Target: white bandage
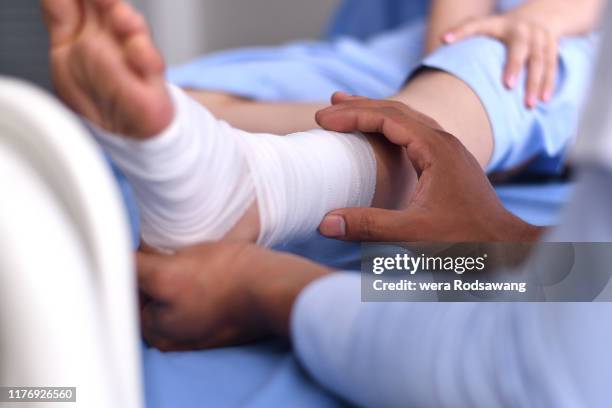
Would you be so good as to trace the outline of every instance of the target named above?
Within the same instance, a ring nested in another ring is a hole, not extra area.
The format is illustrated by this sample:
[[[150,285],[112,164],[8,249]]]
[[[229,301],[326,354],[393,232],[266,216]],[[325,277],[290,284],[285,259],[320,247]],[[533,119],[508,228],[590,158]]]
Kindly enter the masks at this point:
[[[176,110],[175,118],[170,127],[161,134],[147,141],[137,141],[110,134],[94,127],[98,140],[131,182],[141,211],[142,237],[147,244],[163,249],[174,249],[202,242],[221,239],[231,230],[256,200],[258,205],[261,228],[258,243],[267,246],[304,238],[315,232],[326,213],[339,208],[371,205],[376,181],[376,164],[373,150],[363,135],[350,135],[316,130],[283,137],[263,134],[251,134],[230,127],[227,123],[216,120],[208,111],[178,88],[170,87]]]

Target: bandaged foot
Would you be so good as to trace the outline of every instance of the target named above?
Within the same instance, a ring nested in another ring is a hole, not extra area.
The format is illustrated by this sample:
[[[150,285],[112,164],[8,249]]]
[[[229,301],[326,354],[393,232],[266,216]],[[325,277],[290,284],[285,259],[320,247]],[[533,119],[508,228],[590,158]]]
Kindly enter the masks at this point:
[[[171,125],[163,132],[147,141],[129,140],[99,129],[95,132],[100,142],[132,183],[140,206],[143,240],[148,244],[161,249],[173,249],[205,241],[222,239],[239,221],[253,204],[257,205],[259,220],[258,244],[269,246],[304,238],[314,233],[325,214],[334,209],[359,206],[371,206],[376,183],[376,162],[372,148],[363,135],[348,135],[317,130],[283,137],[271,135],[245,133],[217,120],[204,108],[178,88],[170,88],[175,110],[175,117]]]
[[[45,0],[43,4],[52,39],[51,57],[56,88],[67,104],[91,122],[101,143],[133,184],[141,212],[143,241],[151,246],[170,250],[205,241],[223,239],[249,214],[255,214],[258,224],[254,239],[267,246],[302,238],[313,233],[327,212],[339,208],[371,205],[376,183],[377,165],[373,150],[363,135],[349,135],[315,131],[283,137],[247,134],[218,121],[205,109],[178,89],[167,86],[163,79],[163,61],[152,43],[144,19],[121,0]]]

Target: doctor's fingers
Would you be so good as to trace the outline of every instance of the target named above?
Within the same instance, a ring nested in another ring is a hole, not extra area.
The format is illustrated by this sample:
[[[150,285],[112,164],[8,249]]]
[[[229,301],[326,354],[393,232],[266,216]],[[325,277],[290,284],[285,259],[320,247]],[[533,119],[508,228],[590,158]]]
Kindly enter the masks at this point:
[[[328,108],[319,111],[316,115],[316,121],[323,128],[327,130],[347,133],[352,132],[375,133],[382,134],[391,142],[398,145],[406,146],[416,141],[426,142],[432,132],[441,131],[440,127],[434,120],[419,112],[413,110],[401,102],[384,100],[373,100],[367,99],[343,102]]]
[[[240,334],[239,330],[230,326],[207,326],[205,318],[196,320],[202,324],[196,323],[173,307],[151,302],[143,307],[140,314],[142,336],[146,344],[163,352],[168,352],[198,350],[240,345],[261,339],[263,336],[257,333],[249,334]]]
[[[145,342],[148,346],[156,349],[162,352],[173,352],[188,351],[206,349],[214,347],[209,345],[205,342],[198,343],[188,342],[183,342],[173,339],[165,330],[161,331],[150,325],[143,323],[142,326],[142,336]]]
[[[162,302],[171,302],[180,291],[182,268],[180,260],[176,255],[164,255],[140,251],[136,253],[137,280],[139,289],[149,298],[155,301]]]
[[[149,302],[140,309],[140,320],[142,336],[147,345],[158,349],[162,351],[166,351],[170,349],[172,343],[165,334],[167,333],[166,329],[162,326],[163,322],[162,315],[167,310],[166,307],[155,302]]]
[[[389,242],[415,242],[424,240],[428,238],[425,234],[430,230],[427,216],[411,209],[400,211],[366,208],[352,208],[334,211],[326,216],[318,229],[323,236],[336,239],[350,241]]]
[[[171,351],[181,351],[208,348],[207,343],[193,340],[193,335],[189,336],[185,334],[186,319],[178,310],[171,305],[167,305],[159,302],[152,301],[147,303],[140,311],[140,318],[142,335],[146,343],[150,346],[164,352]]]
[[[349,96],[341,92],[338,92],[332,96],[332,102],[333,106],[323,109],[319,113],[324,117],[329,114],[349,108],[357,109],[358,108],[374,108],[383,109],[389,111],[397,111],[407,118],[411,120],[434,129],[443,130],[438,122],[429,116],[424,114],[397,100],[391,99],[374,99],[358,96]]]
[[[449,160],[453,160],[455,156],[465,150],[464,146],[457,138],[442,130],[427,125],[414,119],[402,109],[398,108],[394,102],[369,100],[361,102],[338,105],[337,109],[318,112],[317,119],[322,128],[333,131],[344,132],[359,132],[381,134],[392,143],[405,147],[407,155],[419,176],[427,169],[431,172],[440,171],[440,167],[444,168],[449,165]]]

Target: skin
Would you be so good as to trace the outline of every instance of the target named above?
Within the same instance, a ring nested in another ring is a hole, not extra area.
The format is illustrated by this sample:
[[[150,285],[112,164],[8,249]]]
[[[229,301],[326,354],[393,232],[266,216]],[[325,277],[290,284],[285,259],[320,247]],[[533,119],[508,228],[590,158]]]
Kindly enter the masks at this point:
[[[318,127],[313,116],[317,111],[327,106],[327,103],[298,103],[292,102],[288,103],[262,102],[243,98],[223,93],[192,89],[186,89],[188,94],[203,105],[216,117],[229,123],[234,127],[253,133],[268,133],[280,136],[310,130]]]
[[[434,51],[439,47],[443,45],[443,35],[452,28],[457,26],[468,19],[485,17],[491,15],[495,10],[495,0],[469,0],[465,1],[447,0],[430,0],[430,6],[428,24],[425,40],[425,53],[428,54]]]
[[[142,309],[143,332],[150,345],[165,351],[208,348],[239,344],[273,335],[287,337],[290,333],[291,312],[301,292],[312,283],[333,273],[329,269],[298,257],[259,248],[250,244],[222,242],[197,246],[172,255],[162,255],[144,251],[139,253],[137,260],[139,285],[145,296]],[[396,102],[371,100],[336,94],[333,107],[319,112],[317,119],[324,128],[379,132],[402,147],[414,163],[420,176],[415,197],[407,209],[397,212],[358,210],[342,211],[336,214],[347,220],[343,239],[391,239],[395,241],[412,241],[416,238],[440,242],[448,240],[475,241],[503,240],[509,242],[536,240],[542,230],[523,222],[506,211],[494,193],[484,173],[474,158],[456,138],[442,129],[437,122]]]
[[[266,250],[253,244],[230,242],[221,242],[212,244],[204,244],[183,250],[171,256],[142,251],[137,254],[138,282],[142,294],[141,315],[141,324],[144,337],[148,344],[163,351],[173,351],[203,349],[237,345],[274,335],[287,336],[289,332],[290,315],[295,300],[303,289],[314,281],[331,273],[329,269],[299,257]]]
[[[68,106],[94,123],[109,131],[140,139],[144,139],[156,134],[168,126],[174,115],[172,103],[165,85],[163,60],[153,44],[144,20],[130,5],[121,1],[105,0],[43,0],[42,7],[51,38],[50,57],[54,84],[58,93]]]
[[[364,98],[336,95],[332,106],[317,113],[317,121],[325,129],[343,132],[355,131],[382,134],[393,143],[404,146],[406,154],[414,165],[419,177],[416,191],[407,209],[402,211],[356,208],[335,211],[328,215],[319,228],[324,236],[346,240],[389,242],[401,241],[414,242],[486,242],[514,240],[518,242],[538,240],[540,229],[524,222],[506,210],[498,198],[489,180],[482,171],[479,163],[460,141],[430,119],[413,111],[404,105],[386,101],[375,101]]]

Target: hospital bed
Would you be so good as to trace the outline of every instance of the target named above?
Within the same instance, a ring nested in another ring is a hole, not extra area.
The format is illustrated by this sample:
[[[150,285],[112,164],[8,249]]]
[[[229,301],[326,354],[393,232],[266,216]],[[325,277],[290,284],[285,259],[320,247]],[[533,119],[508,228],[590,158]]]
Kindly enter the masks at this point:
[[[78,407],[143,407],[134,275],[127,218],[113,176],[103,157],[81,124],[57,102],[45,93],[20,81],[0,78],[0,210],[0,386],[21,387],[75,387]]]

